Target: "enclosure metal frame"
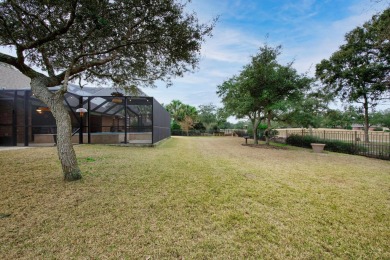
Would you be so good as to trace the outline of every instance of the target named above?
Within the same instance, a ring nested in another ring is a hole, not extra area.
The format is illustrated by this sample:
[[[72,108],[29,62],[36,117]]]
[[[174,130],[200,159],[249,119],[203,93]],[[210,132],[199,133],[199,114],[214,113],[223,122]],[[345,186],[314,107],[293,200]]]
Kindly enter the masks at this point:
[[[171,136],[170,129],[170,115],[160,103],[152,97],[142,96],[143,97],[131,96],[122,96],[121,98],[125,101],[120,104],[116,104],[105,111],[102,114],[106,113],[118,106],[122,106],[124,107],[119,109],[113,114],[107,114],[110,115],[114,115],[124,110],[125,117],[124,136],[125,136],[124,143],[128,143],[127,135],[129,126],[127,124],[127,120],[128,110],[132,111],[129,106],[134,104],[128,101],[131,99],[136,99],[138,103],[147,102],[145,105],[151,105],[151,119],[152,123],[151,127],[152,131],[152,145],[162,140]],[[1,98],[0,96],[0,102],[5,101],[12,101],[13,106],[12,117],[12,146],[17,146],[18,141],[17,128],[22,126],[24,129],[24,146],[29,146],[29,128],[38,127],[29,123],[29,121],[32,117],[31,104],[32,100],[37,100],[42,103],[44,103],[32,96],[31,90],[27,89],[5,89],[0,90],[0,94],[8,93],[9,97]],[[87,128],[88,144],[91,144],[91,112],[94,112],[112,99],[112,96],[82,96],[72,93],[67,93],[64,99],[64,104],[79,123],[79,145],[84,143],[83,137],[84,129],[83,121],[75,111],[76,108],[85,106],[88,111],[86,119],[87,121]],[[18,99],[23,99],[24,118],[23,125],[18,125],[17,121],[18,111]],[[91,100],[95,98],[102,98],[107,100],[91,110]],[[71,95],[79,100],[77,107],[71,106],[68,100]],[[0,126],[10,126],[7,124],[3,124],[0,121]],[[24,92],[23,95],[18,96],[18,92]]]

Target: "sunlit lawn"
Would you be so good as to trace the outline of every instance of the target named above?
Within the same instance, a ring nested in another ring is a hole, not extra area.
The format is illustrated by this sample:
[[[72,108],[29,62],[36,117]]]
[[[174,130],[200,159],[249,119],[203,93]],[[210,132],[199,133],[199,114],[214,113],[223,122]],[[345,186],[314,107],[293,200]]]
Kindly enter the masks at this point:
[[[224,137],[182,138],[175,137],[155,148],[123,147],[96,145],[83,145],[75,147],[84,176],[83,180],[71,183],[63,183],[55,147],[0,151],[0,259],[69,259],[73,258],[112,259],[126,258],[131,259],[248,259],[271,258],[328,259],[341,258],[390,259],[390,162],[362,157],[334,153],[316,154],[307,149],[292,148],[286,149],[267,149],[242,146],[243,138]]]

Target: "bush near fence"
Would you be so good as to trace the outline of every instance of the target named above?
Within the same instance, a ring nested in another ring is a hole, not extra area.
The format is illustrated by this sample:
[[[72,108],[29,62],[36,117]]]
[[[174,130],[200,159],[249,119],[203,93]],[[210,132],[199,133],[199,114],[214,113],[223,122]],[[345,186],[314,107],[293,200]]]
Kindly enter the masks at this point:
[[[220,136],[236,136],[240,137],[248,135],[247,130],[241,129],[229,129],[209,130],[195,130],[193,129],[188,131],[188,136],[215,136],[213,135]],[[171,129],[171,135],[174,136],[187,136],[187,132],[179,129]]]
[[[291,135],[286,139],[286,143],[290,145],[307,148],[311,148],[311,143],[320,143],[325,144],[325,148],[324,149],[328,151],[344,153],[351,154],[358,154],[364,152],[365,148],[355,145],[351,145],[350,143],[346,143],[339,140],[327,140],[316,137],[310,136]]]
[[[327,129],[278,129],[279,133],[277,139],[287,140],[286,139],[291,136],[296,136],[289,138],[289,144],[303,147],[310,148],[310,143],[314,142],[327,144],[325,150],[360,155],[382,159],[390,160],[390,133],[387,132],[369,131],[369,142],[365,141],[364,131],[354,130],[345,130],[337,129],[339,130]]]

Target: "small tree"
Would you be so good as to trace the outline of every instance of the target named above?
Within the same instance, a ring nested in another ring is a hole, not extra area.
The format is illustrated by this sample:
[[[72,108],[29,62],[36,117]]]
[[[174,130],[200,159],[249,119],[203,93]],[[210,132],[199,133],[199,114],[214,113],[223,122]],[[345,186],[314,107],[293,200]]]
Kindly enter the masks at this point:
[[[188,105],[184,105],[181,110],[181,116],[182,120],[178,122],[181,126],[182,130],[186,131],[187,135],[188,137],[189,135],[189,130],[193,128],[194,126],[194,124],[198,117],[198,113],[196,108],[192,106]]]
[[[169,85],[171,76],[181,76],[187,71],[191,70],[198,64],[201,45],[205,37],[211,33],[212,25],[199,24],[195,14],[184,14],[184,5],[175,0],[101,1],[74,0],[62,1],[39,1],[5,0],[0,2],[0,46],[12,47],[17,52],[15,56],[0,52],[0,61],[14,66],[30,79],[32,92],[49,107],[56,121],[57,127],[57,149],[65,180],[74,180],[82,178],[71,141],[71,128],[70,117],[64,105],[64,96],[67,91],[67,85],[70,80],[75,80],[105,84],[109,83],[121,89],[134,84],[139,85],[152,86],[155,80],[165,80]],[[58,91],[52,92],[47,88],[62,85]]]
[[[194,124],[194,121],[192,117],[190,116],[185,116],[183,120],[181,122],[180,120],[180,125],[182,129],[182,130],[186,132],[187,136],[189,136],[189,130],[193,128]]]

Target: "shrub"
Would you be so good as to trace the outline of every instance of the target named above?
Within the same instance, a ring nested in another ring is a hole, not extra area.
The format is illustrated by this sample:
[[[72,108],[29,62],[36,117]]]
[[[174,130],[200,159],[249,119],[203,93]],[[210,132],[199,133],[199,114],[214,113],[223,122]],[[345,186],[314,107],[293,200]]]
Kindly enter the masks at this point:
[[[275,129],[271,129],[269,132],[269,137],[272,138],[278,135],[280,133]],[[267,133],[264,134],[267,135]]]
[[[355,145],[351,143],[346,143],[342,141],[338,140],[325,140],[324,143],[326,144],[325,149],[326,150],[336,152],[351,154],[358,154],[362,147],[360,147],[360,148]]]
[[[311,143],[321,143],[325,144],[325,148],[324,149],[328,151],[344,153],[351,154],[357,154],[362,151],[365,147],[360,147],[355,145],[355,144],[350,143],[346,143],[342,141],[338,140],[327,140],[316,137],[310,136],[290,135],[286,140],[286,144],[292,145],[295,146],[307,148],[311,148]]]
[[[375,131],[383,131],[383,128],[381,127],[376,127],[372,130]]]
[[[253,138],[254,137],[253,130],[252,128],[248,128],[247,133],[246,135],[250,137],[251,138]]]
[[[181,130],[181,126],[175,121],[172,121],[171,124],[171,129],[172,131],[177,130]]]
[[[234,131],[237,136],[240,137],[247,136],[248,135],[246,130],[240,129]]]
[[[289,136],[288,136],[286,140],[286,144],[288,144],[294,146],[302,147],[307,148],[311,148],[311,143],[320,143],[321,141],[321,139],[316,137],[310,136],[291,135]]]
[[[196,122],[198,123],[194,124],[193,128],[194,130],[198,130],[205,131],[206,129],[206,128],[203,124],[202,122]]]

